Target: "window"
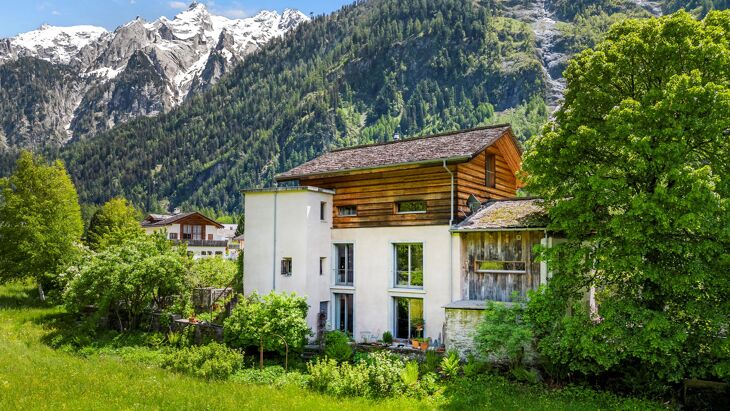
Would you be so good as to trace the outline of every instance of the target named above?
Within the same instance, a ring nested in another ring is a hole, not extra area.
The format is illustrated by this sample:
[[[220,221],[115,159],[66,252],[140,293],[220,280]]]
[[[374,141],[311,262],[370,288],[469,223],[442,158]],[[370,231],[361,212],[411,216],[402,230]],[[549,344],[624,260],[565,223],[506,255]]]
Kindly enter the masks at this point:
[[[326,209],[327,203],[325,202],[321,202],[320,205],[320,220],[322,221],[326,221]]]
[[[324,275],[325,271],[326,263],[326,258],[324,257],[320,257],[319,266],[319,274],[320,276]]]
[[[217,251],[216,250],[215,255],[223,255],[223,252],[219,251]]]
[[[203,233],[203,227],[200,225],[182,225],[183,232],[182,237],[184,239],[201,240]]]
[[[409,298],[395,297],[395,328],[394,333],[396,338],[402,339],[423,338],[425,325],[423,318],[423,300],[419,298]]]
[[[340,206],[336,209],[338,209],[338,216],[342,217],[355,216],[357,215],[357,209],[355,205],[350,205],[346,206]]]
[[[213,240],[213,234],[208,234],[207,237],[208,240]]]
[[[286,276],[291,276],[292,274],[292,259],[287,257],[288,258],[283,258],[281,261],[281,275]]]
[[[177,240],[178,238],[178,233],[169,233],[169,239],[172,240]]]
[[[395,281],[395,286],[400,287],[423,288],[423,243],[415,243],[413,244],[394,244],[394,271],[396,276]]]
[[[334,294],[335,300],[335,312],[334,325],[336,330],[345,332],[352,336],[354,331],[353,322],[353,294],[343,294],[337,293]]]
[[[496,159],[494,154],[490,154],[486,156],[486,163],[485,167],[486,179],[485,183],[487,187],[494,188],[496,185]]]
[[[353,244],[335,244],[336,260],[336,272],[335,285],[343,285],[352,286],[354,283]]]
[[[526,263],[523,257],[523,243],[521,234],[513,232],[501,232],[487,235],[487,240],[489,243],[488,254],[484,255],[483,260],[474,260],[474,271],[480,273],[505,274],[522,274],[526,273]]]
[[[421,200],[413,200],[409,201],[403,201],[396,203],[396,212],[400,214],[425,213],[427,208],[426,206],[426,202]]]

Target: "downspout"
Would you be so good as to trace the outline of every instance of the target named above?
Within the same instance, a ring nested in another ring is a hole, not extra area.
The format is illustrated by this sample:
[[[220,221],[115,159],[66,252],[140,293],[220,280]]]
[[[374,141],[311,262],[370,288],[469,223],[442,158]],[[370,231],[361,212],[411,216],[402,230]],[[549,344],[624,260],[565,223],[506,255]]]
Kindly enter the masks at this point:
[[[454,219],[454,174],[449,170],[447,166],[446,159],[443,159],[443,168],[449,173],[451,181],[450,186],[450,203],[451,205],[450,210],[449,233],[449,302],[453,302],[453,234],[450,229],[453,227]]]
[[[272,291],[276,291],[276,265],[277,235],[277,214],[278,194],[278,190],[277,185],[278,184],[274,183],[274,191],[273,224],[273,237],[272,260]]]

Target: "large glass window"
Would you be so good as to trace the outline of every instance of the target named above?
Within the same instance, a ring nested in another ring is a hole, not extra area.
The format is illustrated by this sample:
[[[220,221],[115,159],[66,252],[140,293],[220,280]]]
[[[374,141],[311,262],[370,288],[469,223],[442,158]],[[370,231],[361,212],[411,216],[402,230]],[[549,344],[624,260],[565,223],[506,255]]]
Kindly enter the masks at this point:
[[[353,294],[343,294],[337,293],[334,294],[335,300],[335,305],[334,326],[336,330],[342,331],[353,335]]]
[[[183,232],[182,239],[202,240],[203,227],[200,225],[182,225]]]
[[[396,277],[395,282],[395,287],[402,287],[423,288],[423,243],[414,243],[412,244],[394,244],[394,260]]]
[[[336,285],[344,285],[351,286],[354,284],[353,257],[353,244],[335,244],[336,258],[336,276],[335,281]]]
[[[425,325],[423,318],[423,300],[419,298],[411,298],[395,297],[395,333],[396,338],[404,339],[419,338],[423,338]]]

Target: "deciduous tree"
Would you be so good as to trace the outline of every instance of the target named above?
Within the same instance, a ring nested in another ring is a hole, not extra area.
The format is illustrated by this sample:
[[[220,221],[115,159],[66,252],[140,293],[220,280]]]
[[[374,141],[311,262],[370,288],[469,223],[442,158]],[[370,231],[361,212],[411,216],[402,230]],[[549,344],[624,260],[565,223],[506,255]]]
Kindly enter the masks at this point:
[[[730,347],[726,337],[730,315],[730,69],[730,11],[711,13],[701,22],[684,12],[658,19],[630,20],[617,24],[595,50],[586,50],[571,62],[565,74],[567,85],[564,104],[542,134],[531,141],[523,161],[528,191],[545,198],[550,209],[551,230],[564,233],[567,242],[544,253],[556,273],[545,294],[533,297],[531,314],[539,332],[541,353],[565,371],[590,374],[613,373],[623,375],[625,383],[641,390],[649,380],[659,384],[677,382],[686,377],[730,378]],[[589,287],[595,287],[598,311],[591,313],[581,301]]]
[[[116,198],[107,202],[95,212],[90,221],[89,227],[86,236],[87,243],[92,250],[99,250],[111,243],[120,243],[125,239],[139,236],[144,234],[139,222],[140,217],[138,211],[125,198]]]
[[[45,299],[43,284],[53,284],[56,277],[73,259],[79,249],[80,239],[83,232],[83,224],[76,190],[62,163],[57,161],[49,165],[29,152],[23,151],[18,159],[15,172],[9,177],[0,179],[0,281],[31,278],[36,279],[41,299]]]

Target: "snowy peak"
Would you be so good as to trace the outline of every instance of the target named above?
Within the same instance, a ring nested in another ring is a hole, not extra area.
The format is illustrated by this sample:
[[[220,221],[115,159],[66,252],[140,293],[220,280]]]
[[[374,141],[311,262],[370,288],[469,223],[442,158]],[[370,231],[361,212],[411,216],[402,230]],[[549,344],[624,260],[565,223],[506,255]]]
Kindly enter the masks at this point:
[[[0,55],[0,62],[9,59],[27,56],[36,57],[56,63],[67,64],[71,63],[73,58],[77,56],[81,50],[88,45],[99,40],[99,38],[107,32],[105,28],[88,25],[84,25],[65,27],[57,27],[44,24],[39,29],[21,34],[9,40],[10,50],[9,55]]]
[[[118,27],[112,32],[93,26],[54,27],[45,25],[36,30],[7,39],[0,39],[0,65],[28,56],[69,66],[79,89],[72,95],[63,96],[67,108],[61,113],[51,113],[51,132],[69,139],[97,133],[140,115],[150,116],[168,111],[194,94],[209,88],[249,54],[263,46],[269,41],[284,34],[309,18],[298,10],[287,9],[280,13],[276,11],[262,11],[248,18],[233,19],[213,14],[201,3],[194,2],[171,19],[164,16],[150,22],[138,17]]]

